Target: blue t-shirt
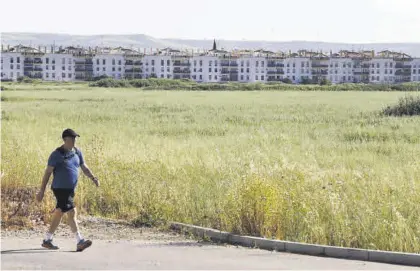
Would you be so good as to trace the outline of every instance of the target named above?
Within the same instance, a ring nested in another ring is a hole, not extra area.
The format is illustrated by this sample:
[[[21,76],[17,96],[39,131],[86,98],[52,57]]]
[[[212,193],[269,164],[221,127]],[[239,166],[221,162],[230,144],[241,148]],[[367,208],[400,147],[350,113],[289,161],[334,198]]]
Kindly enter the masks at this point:
[[[53,174],[53,181],[51,186],[53,189],[58,188],[75,189],[77,185],[78,178],[79,172],[79,167],[84,164],[83,156],[80,150],[74,150],[68,151],[64,150],[64,154],[58,150],[54,150],[51,154],[48,160],[48,165],[54,167]]]

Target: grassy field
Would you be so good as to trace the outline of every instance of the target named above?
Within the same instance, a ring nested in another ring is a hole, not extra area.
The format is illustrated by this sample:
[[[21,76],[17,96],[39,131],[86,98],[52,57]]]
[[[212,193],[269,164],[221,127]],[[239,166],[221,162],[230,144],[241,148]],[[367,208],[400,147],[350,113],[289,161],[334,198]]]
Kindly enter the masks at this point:
[[[1,143],[3,205],[5,188],[25,188],[39,187],[49,154],[61,143],[60,135],[63,129],[71,127],[81,134],[78,144],[84,153],[87,163],[102,182],[102,188],[96,189],[87,178],[81,178],[76,199],[80,210],[93,214],[134,220],[140,224],[157,224],[172,220],[206,226],[239,233],[312,243],[420,253],[420,117],[382,117],[377,113],[387,105],[395,103],[407,93],[399,92],[200,92],[143,91],[132,89],[92,89],[69,85],[65,91],[54,87],[44,90],[39,86],[37,90],[3,91]],[[47,200],[40,208],[44,214],[53,207],[52,193],[48,192]],[[8,219],[3,208],[2,220]]]

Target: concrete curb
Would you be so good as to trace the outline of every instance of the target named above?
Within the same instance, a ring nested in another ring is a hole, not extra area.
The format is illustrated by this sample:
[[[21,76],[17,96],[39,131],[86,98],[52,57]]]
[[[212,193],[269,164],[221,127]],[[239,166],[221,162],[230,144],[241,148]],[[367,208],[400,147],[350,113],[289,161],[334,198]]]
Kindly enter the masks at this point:
[[[268,239],[256,237],[235,235],[227,232],[180,223],[173,222],[170,226],[172,230],[186,233],[190,233],[200,238],[206,239],[209,238],[213,241],[263,249],[284,252],[317,256],[323,256],[335,258],[341,258],[355,260],[377,262],[392,264],[408,265],[413,266],[420,266],[420,254],[405,253],[382,251],[359,249],[317,245]]]

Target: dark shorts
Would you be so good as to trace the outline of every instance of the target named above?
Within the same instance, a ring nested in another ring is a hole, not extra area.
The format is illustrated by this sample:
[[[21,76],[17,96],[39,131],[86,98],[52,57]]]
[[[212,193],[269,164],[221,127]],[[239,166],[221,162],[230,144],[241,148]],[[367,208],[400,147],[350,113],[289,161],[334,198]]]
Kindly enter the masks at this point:
[[[61,209],[62,212],[67,212],[75,208],[74,201],[74,195],[75,197],[74,189],[60,189],[52,188],[53,192],[56,199],[57,205],[56,203],[56,208]]]

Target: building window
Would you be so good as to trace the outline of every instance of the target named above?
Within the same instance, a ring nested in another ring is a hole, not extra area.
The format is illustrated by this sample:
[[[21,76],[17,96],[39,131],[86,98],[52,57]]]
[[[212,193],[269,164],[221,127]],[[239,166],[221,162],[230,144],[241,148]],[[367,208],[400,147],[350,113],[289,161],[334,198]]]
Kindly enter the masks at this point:
[[[103,69],[104,73],[106,69],[104,66]]]
[[[151,69],[151,72],[155,73],[153,72],[155,72],[155,68],[153,66]],[[154,64],[153,63],[153,65],[154,65]]]
[[[112,59],[112,65],[115,65],[116,61],[115,63],[115,59]]]
[[[199,78],[201,81],[202,79],[202,75],[200,73]]]
[[[155,61],[153,60],[151,60],[151,65],[154,66],[155,65]]]
[[[218,66],[218,62],[219,61],[215,60],[215,66]]]
[[[46,64],[49,64],[49,58],[47,56],[46,60]]]
[[[196,72],[196,68],[194,68],[193,71]]]
[[[53,70],[55,70],[55,66],[53,64],[52,69]]]
[[[121,72],[121,67],[118,67],[118,71]]]
[[[71,70],[71,66],[68,66],[68,70]]]
[[[64,73],[62,73],[62,78],[65,78],[66,76],[66,74]]]
[[[49,78],[49,73],[47,73],[45,74],[46,78]]]
[[[14,65],[12,64],[10,64],[10,69],[14,69]]]
[[[10,63],[14,63],[14,58],[12,56],[10,59]]]
[[[161,67],[161,72],[164,72],[164,67]]]
[[[261,66],[264,66],[264,61],[261,61]]]
[[[241,73],[245,72],[244,71],[243,67],[242,69],[241,67]]]
[[[249,67],[248,69],[247,67],[246,72],[249,73],[250,71]]]
[[[209,62],[209,66],[212,66],[212,61],[210,60]]]
[[[378,75],[377,77],[377,81],[380,81],[380,79]]]
[[[55,73],[52,73],[52,78],[55,78]]]
[[[258,80],[258,75],[256,75],[255,78],[255,80]]]
[[[65,71],[65,66],[62,66],[62,70]]]
[[[115,67],[112,67],[112,71],[115,72]]]
[[[62,58],[62,64],[65,64],[66,63],[66,59],[64,58]]]
[[[264,75],[262,75],[261,78],[261,80],[265,80],[264,77]]]
[[[10,77],[13,77],[13,72],[11,72],[10,75]]]
[[[244,76],[242,75],[240,77],[242,82],[244,80]]]
[[[100,60],[98,59],[96,59],[96,64],[99,65],[100,65]]]
[[[70,72],[68,75],[68,78],[72,78],[72,74]]]
[[[164,66],[164,60],[162,58],[161,62],[161,66]]]
[[[250,63],[251,62],[247,61],[247,67],[251,66],[250,65]],[[248,69],[247,68],[247,70],[248,70]]]
[[[210,66],[209,71],[210,72],[212,72],[212,68]]]
[[[241,61],[241,65],[243,68],[244,64],[244,61]]]
[[[260,66],[259,65],[259,61],[256,61],[256,67]]]
[[[199,62],[200,66],[202,66],[203,62],[201,59]]]
[[[122,61],[120,59],[118,62],[118,65],[122,65]]]
[[[168,72],[170,72],[170,68],[168,66],[167,71]]]
[[[250,76],[248,74],[246,77],[247,82],[248,81],[250,80]]]
[[[167,66],[170,66],[170,60],[167,60]]]
[[[106,65],[106,60],[104,58],[102,62],[103,62],[103,65]]]
[[[209,75],[209,80],[212,80],[212,75]]]
[[[385,70],[385,74],[388,74],[388,70],[386,68]]]
[[[391,62],[390,64],[390,68],[393,68],[393,63]]]
[[[49,66],[47,64],[46,66],[46,70],[49,70]]]
[[[159,77],[164,78],[164,74],[160,74],[162,75]]]
[[[218,72],[218,70],[219,69],[215,68],[215,72]]]
[[[98,67],[96,69],[99,73],[99,67]]]
[[[15,62],[20,63],[20,57],[15,58],[18,60]]]

